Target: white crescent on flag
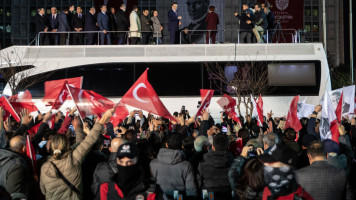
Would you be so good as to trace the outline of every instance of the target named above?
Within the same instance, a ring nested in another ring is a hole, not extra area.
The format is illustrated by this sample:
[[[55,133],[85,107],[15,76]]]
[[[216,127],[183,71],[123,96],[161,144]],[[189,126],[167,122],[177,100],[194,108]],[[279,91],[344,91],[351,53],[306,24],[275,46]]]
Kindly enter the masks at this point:
[[[140,98],[137,94],[138,89],[142,87],[145,88],[146,88],[146,85],[143,83],[141,83],[137,85],[133,91],[133,97],[137,100],[143,103],[147,103],[149,101],[145,101]]]

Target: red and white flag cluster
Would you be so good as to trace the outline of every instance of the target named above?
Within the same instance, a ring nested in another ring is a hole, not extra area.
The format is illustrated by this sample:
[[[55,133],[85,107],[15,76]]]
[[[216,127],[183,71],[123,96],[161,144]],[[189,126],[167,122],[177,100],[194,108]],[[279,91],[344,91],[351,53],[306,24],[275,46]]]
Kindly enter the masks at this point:
[[[236,102],[236,100],[228,95],[226,94],[224,94],[224,96],[220,98],[217,102],[222,109],[224,110],[225,114],[229,116],[230,118],[236,122],[241,126],[241,122],[235,110]]]
[[[250,97],[251,95],[251,99],[253,106],[253,118],[254,116],[257,120],[258,126],[263,127],[263,102],[261,94],[256,102],[254,98],[251,93]]]

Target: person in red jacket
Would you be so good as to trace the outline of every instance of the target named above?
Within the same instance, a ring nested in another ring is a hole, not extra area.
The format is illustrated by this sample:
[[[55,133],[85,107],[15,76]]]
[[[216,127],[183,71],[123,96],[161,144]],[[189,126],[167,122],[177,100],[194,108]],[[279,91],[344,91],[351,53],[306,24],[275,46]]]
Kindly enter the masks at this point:
[[[274,145],[269,152],[262,155],[258,156],[258,160],[260,160],[264,165],[264,178],[266,186],[263,192],[263,200],[295,200],[297,199],[310,200],[314,199],[302,188],[302,186],[298,184],[296,180],[296,176],[292,166],[295,166],[296,161],[298,157],[297,153],[292,150],[291,148],[284,144],[280,144],[278,145]]]
[[[210,6],[209,9],[209,13],[208,13],[205,21],[207,24],[207,30],[211,30],[209,35],[209,31],[207,31],[206,36],[206,43],[209,44],[209,40],[211,37],[211,43],[214,44],[215,44],[215,40],[217,31],[217,26],[219,23],[219,18],[217,14],[215,12],[215,8],[214,6]]]

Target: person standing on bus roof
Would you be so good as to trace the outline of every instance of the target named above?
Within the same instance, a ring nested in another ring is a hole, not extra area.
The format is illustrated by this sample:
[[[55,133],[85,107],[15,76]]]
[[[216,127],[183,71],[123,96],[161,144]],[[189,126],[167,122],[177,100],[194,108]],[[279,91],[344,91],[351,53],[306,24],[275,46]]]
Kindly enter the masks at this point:
[[[172,44],[176,44],[178,43],[179,33],[179,26],[181,25],[181,21],[182,17],[177,15],[179,14],[177,12],[178,5],[175,1],[172,5],[172,9],[168,12],[168,19],[169,21],[168,26],[168,30],[170,33],[170,43]]]
[[[209,44],[209,39],[211,39],[211,44],[215,44],[216,35],[217,31],[217,26],[219,23],[219,18],[217,14],[215,12],[215,8],[214,6],[210,6],[209,9],[209,13],[208,13],[205,21],[207,24],[207,30],[211,30],[206,33],[206,43]]]

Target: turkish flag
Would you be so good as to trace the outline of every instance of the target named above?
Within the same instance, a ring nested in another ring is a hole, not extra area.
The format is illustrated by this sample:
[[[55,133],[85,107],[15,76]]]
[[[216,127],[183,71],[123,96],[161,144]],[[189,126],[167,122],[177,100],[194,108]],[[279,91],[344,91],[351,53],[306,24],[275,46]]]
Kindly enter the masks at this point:
[[[48,123],[48,125],[50,129],[54,129],[55,122],[56,114],[52,114],[51,119]]]
[[[110,119],[110,120],[114,127],[115,127],[119,124],[123,122],[125,118],[129,115],[129,112],[125,105],[124,105],[120,103],[116,106],[113,116]]]
[[[299,96],[295,96],[292,101],[290,107],[289,111],[288,112],[287,118],[285,126],[285,129],[289,128],[293,128],[296,132],[299,132],[302,128],[302,126],[299,119],[297,115],[298,109]]]
[[[5,96],[2,96],[0,99],[0,105],[5,111],[5,115],[3,116],[3,120],[6,120],[11,114],[17,122],[20,122],[20,118],[15,110],[9,102]]]
[[[342,117],[343,99],[343,92],[342,92],[337,106],[336,111],[335,111],[338,123],[341,124]]]
[[[68,90],[71,95],[82,118],[83,120],[86,116],[95,115],[100,115],[105,112],[105,111],[114,107],[114,103],[110,100],[92,91],[72,87],[68,85],[67,86]]]
[[[42,123],[37,123],[37,124],[33,126],[29,129],[26,131],[31,135],[36,134],[41,124]]]
[[[82,88],[83,77],[75,77],[77,78],[59,79],[61,80],[46,81],[44,85],[45,89],[45,93],[43,98],[42,100],[43,102],[48,104],[49,105],[53,105],[54,101],[56,100],[58,96],[62,91],[63,86],[65,83],[66,82],[71,86],[77,88]]]
[[[258,126],[263,127],[263,107],[260,106],[263,106],[263,103],[261,95],[260,96],[257,103],[256,102],[253,97],[251,93],[250,95],[251,97],[251,101],[253,105],[253,115],[257,120]]]
[[[26,109],[30,111],[28,112],[33,112],[38,111],[38,108],[36,107],[34,102],[32,100],[32,96],[31,94],[27,89],[23,94],[19,95],[21,94],[14,95],[9,98],[9,101],[17,113],[20,113],[22,109]]]
[[[202,111],[207,108],[209,107],[211,100],[214,94],[214,90],[210,90],[202,89],[200,91],[202,99],[201,104],[195,116],[198,117],[196,116],[200,116],[202,115]]]
[[[37,173],[37,169],[36,171],[37,165],[36,156],[34,148],[30,140],[29,135],[27,135],[26,153],[26,154],[28,158],[30,158],[34,174],[35,173]]]
[[[149,82],[147,78],[147,73],[148,69],[145,70],[145,71],[129,90],[126,93],[121,100],[122,104],[131,106],[136,108],[141,109],[146,111],[160,116],[171,120],[175,120],[163,104],[156,93],[152,86]]]
[[[62,88],[61,88],[59,93],[58,93],[56,98],[54,102],[53,101],[51,110],[53,109],[57,110],[61,109],[60,108],[64,103],[69,95],[69,92],[67,86],[67,82],[65,82],[62,86]]]
[[[237,114],[235,110],[236,102],[236,100],[228,95],[226,94],[224,94],[224,96],[220,98],[217,102],[219,105],[230,118],[241,125],[241,121],[240,120],[237,116]]]

